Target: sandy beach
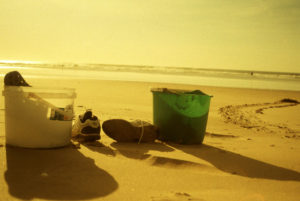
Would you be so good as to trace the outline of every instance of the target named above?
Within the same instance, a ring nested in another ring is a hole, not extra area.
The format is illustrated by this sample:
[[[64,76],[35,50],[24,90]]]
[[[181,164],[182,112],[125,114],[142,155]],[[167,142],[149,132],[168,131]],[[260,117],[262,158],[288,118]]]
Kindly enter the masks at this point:
[[[101,132],[101,140],[95,143],[81,144],[79,148],[71,146],[55,149],[26,149],[5,146],[5,119],[4,96],[0,100],[0,200],[62,200],[155,201],[265,201],[295,201],[300,200],[300,121],[300,105],[286,100],[295,100],[300,101],[300,91],[263,90],[215,87],[158,83],[132,82],[73,79],[40,79],[32,78],[27,80],[33,86],[67,87],[76,89],[77,96],[74,107],[76,114],[80,114],[90,108],[100,119],[101,123],[107,119],[120,118],[128,120],[138,119],[153,122],[152,97],[151,88],[162,87],[181,89],[198,89],[212,96],[206,136],[202,145],[183,145],[158,141],[154,143],[117,143]],[[4,90],[2,83],[0,90]],[[0,80],[3,83],[3,76]]]

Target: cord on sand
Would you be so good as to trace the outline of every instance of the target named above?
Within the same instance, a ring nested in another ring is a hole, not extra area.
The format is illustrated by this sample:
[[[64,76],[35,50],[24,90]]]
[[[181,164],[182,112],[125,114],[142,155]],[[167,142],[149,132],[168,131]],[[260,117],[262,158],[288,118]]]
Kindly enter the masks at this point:
[[[141,122],[141,127],[142,125],[141,129],[142,127],[141,131],[141,135],[138,142],[139,145],[143,137],[144,133],[144,127],[143,122],[144,121],[140,120]]]

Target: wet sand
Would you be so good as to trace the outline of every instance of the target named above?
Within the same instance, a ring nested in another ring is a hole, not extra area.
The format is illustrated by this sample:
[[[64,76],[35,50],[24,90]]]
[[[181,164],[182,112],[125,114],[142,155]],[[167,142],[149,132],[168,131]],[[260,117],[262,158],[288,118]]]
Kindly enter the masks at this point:
[[[299,158],[300,150],[300,104],[285,100],[295,100],[300,101],[300,92],[290,91],[262,90],[185,85],[133,82],[86,80],[79,79],[43,80],[31,78],[27,81],[34,86],[71,87],[76,89],[77,95],[74,107],[76,114],[80,114],[86,109],[91,109],[100,119],[101,123],[107,119],[118,118],[129,120],[139,119],[152,122],[152,94],[149,89],[156,87],[165,87],[181,89],[199,89],[212,96],[206,136],[202,145],[182,145],[157,141],[153,143],[117,143],[108,137],[101,130],[101,140],[95,143],[83,144],[79,147],[69,146],[57,149],[26,149],[9,147],[5,147],[4,114],[4,97],[0,104],[0,170],[2,175],[0,185],[0,200],[100,200],[177,201],[182,200],[213,201],[226,200],[249,201],[276,200],[282,201],[291,200],[300,200],[300,162]]]

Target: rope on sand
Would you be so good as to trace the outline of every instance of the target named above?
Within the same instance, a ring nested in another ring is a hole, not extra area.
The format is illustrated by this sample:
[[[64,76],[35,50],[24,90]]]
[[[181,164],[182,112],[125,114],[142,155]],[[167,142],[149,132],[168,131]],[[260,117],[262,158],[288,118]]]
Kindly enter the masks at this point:
[[[142,119],[141,121],[140,119],[142,127],[141,134],[140,138],[139,139],[138,143],[139,145],[143,137],[144,133],[144,127]]]

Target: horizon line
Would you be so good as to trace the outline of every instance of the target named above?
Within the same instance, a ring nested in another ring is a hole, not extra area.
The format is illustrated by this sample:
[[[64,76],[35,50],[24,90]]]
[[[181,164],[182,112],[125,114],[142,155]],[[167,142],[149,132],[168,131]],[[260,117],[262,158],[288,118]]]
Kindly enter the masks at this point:
[[[81,62],[83,63],[77,62],[79,63],[71,62],[48,62],[32,61],[10,60],[0,60],[0,65],[20,65],[20,64],[28,66],[49,65],[59,66],[63,66],[68,65],[73,67],[75,66],[92,65],[105,66],[126,67],[133,67],[152,68],[154,67],[161,68],[185,69],[192,69],[201,71],[201,70],[205,71],[218,72],[233,72],[240,73],[242,72],[252,74],[274,74],[291,75],[295,75],[300,76],[300,72],[296,72],[276,71],[254,70],[231,69],[215,68],[192,67],[184,66],[186,67],[178,66],[171,66],[149,65],[144,65],[138,64],[140,65],[134,64],[133,65],[127,64],[116,64],[94,63],[87,63]]]

